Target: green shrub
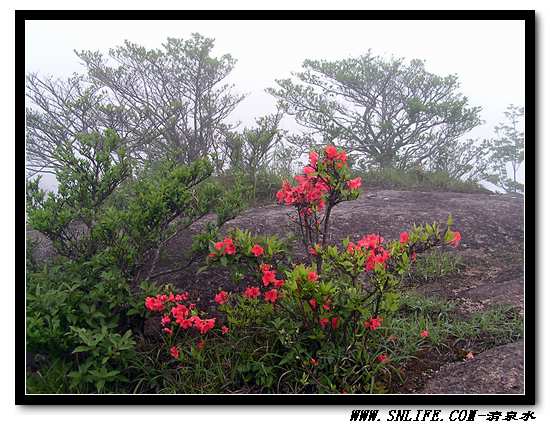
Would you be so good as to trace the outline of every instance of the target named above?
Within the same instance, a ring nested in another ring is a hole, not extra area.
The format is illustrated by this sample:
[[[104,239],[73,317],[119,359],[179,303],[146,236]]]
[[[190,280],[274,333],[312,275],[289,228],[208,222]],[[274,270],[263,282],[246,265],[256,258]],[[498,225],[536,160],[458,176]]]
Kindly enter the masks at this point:
[[[60,358],[70,370],[67,381],[70,390],[79,392],[114,391],[127,379],[125,373],[129,360],[135,355],[133,331],[143,328],[143,312],[136,308],[132,292],[137,292],[139,282],[149,277],[165,242],[207,214],[218,209],[217,220],[206,227],[206,236],[197,234],[192,249],[204,252],[208,249],[204,239],[215,234],[219,225],[236,214],[243,205],[239,185],[226,193],[217,185],[208,181],[213,167],[204,159],[185,166],[169,159],[135,172],[116,134],[109,130],[102,134],[83,134],[79,136],[79,150],[66,142],[54,152],[63,166],[56,169],[59,188],[57,193],[45,193],[38,188],[38,181],[29,182],[27,188],[27,212],[29,226],[49,237],[60,256],[55,264],[40,269],[29,267],[27,275],[27,347],[30,353],[45,353],[51,366]],[[139,178],[130,178],[133,172],[138,173]],[[148,291],[147,281],[141,288]],[[153,267],[146,267],[151,260]]]
[[[245,386],[260,392],[330,393],[343,391],[354,392],[383,392],[382,376],[399,366],[403,353],[389,351],[383,324],[399,311],[399,287],[416,254],[444,244],[457,244],[461,234],[450,230],[452,219],[443,233],[438,224],[414,227],[410,232],[403,232],[397,241],[386,241],[379,235],[367,235],[356,243],[345,240],[342,248],[328,245],[324,237],[329,227],[330,209],[337,204],[357,197],[361,179],[351,179],[344,153],[328,148],[322,155],[311,155],[311,163],[297,179],[298,186],[294,187],[285,182],[277,200],[297,208],[296,220],[310,264],[294,264],[288,256],[284,243],[273,237],[261,237],[236,229],[221,240],[211,242],[206,265],[230,270],[234,280],[249,283],[243,292],[230,294],[222,289],[213,300],[219,305],[218,313],[200,311],[186,294],[160,293],[145,300],[146,307],[161,324],[163,340],[157,357],[176,368],[176,379],[169,384],[172,391],[220,391],[223,378],[232,377],[228,390],[237,390]],[[208,370],[211,382],[207,389],[197,384],[195,375]],[[422,337],[419,331],[409,338],[419,345]]]
[[[432,191],[443,191],[473,193],[490,193],[490,191],[482,187],[479,183],[471,181],[466,181],[452,178],[443,172],[427,171],[421,169],[409,170],[390,168],[374,169],[366,171],[357,171],[370,187],[388,189],[406,189]]]

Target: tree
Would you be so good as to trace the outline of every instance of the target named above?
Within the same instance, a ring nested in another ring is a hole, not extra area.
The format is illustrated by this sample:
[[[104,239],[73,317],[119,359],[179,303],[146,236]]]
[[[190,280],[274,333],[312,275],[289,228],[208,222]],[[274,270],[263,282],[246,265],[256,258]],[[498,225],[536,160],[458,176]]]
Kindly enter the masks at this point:
[[[456,75],[441,77],[426,71],[422,61],[414,60],[407,64],[403,59],[385,59],[369,52],[361,57],[334,61],[306,60],[303,65],[304,71],[293,74],[294,78],[277,80],[278,87],[267,90],[278,99],[288,114],[293,115],[299,124],[305,127],[313,147],[329,143],[339,145],[361,157],[367,166],[374,165],[382,168],[393,167],[406,168],[426,163],[444,146],[456,144],[460,137],[479,124],[480,107],[469,107],[467,98],[458,93],[459,83]]]
[[[434,171],[443,173],[452,179],[459,180],[464,180],[476,182],[484,178],[489,165],[487,158],[489,141],[485,139],[481,141],[468,139],[463,141],[458,141],[441,146],[426,162],[428,169]]]
[[[265,170],[273,163],[277,151],[275,147],[280,146],[284,132],[278,128],[283,115],[280,110],[276,113],[256,119],[256,126],[251,128],[246,128],[241,132],[228,132],[225,142],[225,146],[230,165],[230,170],[243,172],[252,184],[253,192],[253,197],[255,200],[258,172]]]
[[[60,167],[62,158],[56,155],[56,149],[67,144],[74,145],[77,149],[80,142],[80,135],[88,133],[101,133],[110,128],[114,129],[128,147],[137,141],[130,133],[126,125],[126,116],[121,109],[112,105],[104,92],[86,82],[83,76],[74,75],[66,80],[54,80],[50,78],[42,78],[35,74],[29,74],[26,78],[26,94],[28,101],[26,109],[26,166],[29,177],[37,173],[54,173],[56,167]]]
[[[228,54],[217,57],[212,56],[214,40],[194,33],[189,40],[169,38],[161,49],[149,49],[126,41],[123,45],[110,50],[107,59],[100,52],[84,51],[76,53],[86,67],[86,75],[72,77],[65,82],[30,75],[27,79],[27,96],[29,100],[27,111],[28,162],[33,171],[52,171],[54,166],[52,152],[56,145],[76,140],[76,134],[91,131],[103,131],[110,127],[119,134],[130,156],[143,162],[174,155],[180,163],[188,164],[211,153],[219,148],[223,135],[231,127],[225,121],[244,96],[231,94],[232,86],[224,82],[237,61]]]
[[[490,147],[490,155],[489,160],[491,165],[491,169],[486,175],[487,180],[503,189],[508,193],[524,192],[524,184],[517,182],[517,175],[519,168],[524,160],[524,132],[523,130],[524,108],[510,104],[504,114],[508,123],[501,123],[494,128],[498,138],[492,140]],[[509,165],[513,174],[511,179],[508,170]]]

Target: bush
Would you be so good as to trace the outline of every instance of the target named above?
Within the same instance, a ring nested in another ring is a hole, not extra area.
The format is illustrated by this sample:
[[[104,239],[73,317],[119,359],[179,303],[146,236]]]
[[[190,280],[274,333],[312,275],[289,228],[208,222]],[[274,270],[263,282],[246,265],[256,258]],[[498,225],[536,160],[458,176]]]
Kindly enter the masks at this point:
[[[210,212],[218,210],[217,221],[206,227],[206,238],[216,235],[218,226],[238,212],[243,204],[239,198],[239,187],[225,194],[218,185],[207,181],[213,170],[207,160],[199,160],[186,167],[168,159],[140,171],[134,171],[115,132],[107,131],[103,134],[85,134],[79,136],[81,149],[77,152],[68,143],[59,147],[55,154],[64,165],[57,169],[59,192],[46,194],[38,188],[38,181],[28,182],[27,209],[29,226],[49,236],[60,256],[55,264],[41,269],[30,267],[27,274],[27,346],[30,352],[46,354],[51,365],[61,358],[68,370],[69,386],[71,391],[88,392],[93,388],[97,391],[116,391],[127,378],[125,374],[129,359],[135,355],[133,332],[143,329],[143,316],[135,306],[135,293],[139,292],[138,283],[149,278],[165,242]],[[198,235],[192,248],[196,252],[205,252],[204,235]],[[131,179],[132,172],[139,173],[139,178]]]
[[[406,170],[391,168],[384,169],[372,169],[368,171],[359,171],[359,173],[365,181],[368,181],[370,187],[374,187],[388,189],[403,189],[433,191],[433,190],[442,191],[474,193],[492,193],[484,188],[478,183],[473,181],[454,179],[443,172],[431,171],[427,171],[422,169]]]
[[[325,236],[329,230],[331,209],[339,203],[359,196],[360,178],[351,179],[345,153],[329,146],[320,155],[314,152],[310,156],[310,164],[304,168],[304,174],[296,177],[297,187],[285,182],[277,195],[279,201],[296,207],[295,219],[310,264],[296,264],[286,261],[288,255],[278,238],[254,237],[250,233],[237,230],[218,241],[211,241],[207,266],[229,268],[236,280],[252,282],[242,293],[219,292],[214,299],[219,306],[217,316],[199,311],[185,294],[162,293],[145,300],[146,308],[161,321],[164,341],[159,355],[185,376],[192,371],[214,369],[220,361],[225,371],[214,376],[213,381],[221,385],[222,377],[231,376],[230,391],[246,385],[262,392],[382,392],[380,377],[399,364],[399,354],[396,359],[387,351],[383,329],[384,319],[399,310],[399,286],[417,254],[443,244],[458,245],[460,233],[451,231],[451,219],[444,233],[437,224],[415,227],[409,232],[403,232],[398,241],[386,241],[379,235],[367,235],[357,242],[345,240],[341,248],[328,245]],[[180,384],[174,383],[173,390],[181,390]],[[212,392],[221,388],[213,384]]]

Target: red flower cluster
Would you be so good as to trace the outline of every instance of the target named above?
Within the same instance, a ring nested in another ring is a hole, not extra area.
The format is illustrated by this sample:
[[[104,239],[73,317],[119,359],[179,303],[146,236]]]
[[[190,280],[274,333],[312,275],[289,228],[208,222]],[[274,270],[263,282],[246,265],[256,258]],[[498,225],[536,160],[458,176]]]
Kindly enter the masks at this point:
[[[381,325],[383,320],[382,318],[377,316],[378,317],[374,317],[364,322],[365,329],[374,330],[378,329]]]
[[[159,312],[163,313],[160,322],[163,327],[161,331],[168,335],[173,335],[174,329],[171,327],[174,322],[183,329],[196,328],[200,334],[205,334],[215,326],[216,318],[202,319],[196,314],[191,315],[195,308],[194,304],[185,305],[181,302],[188,300],[188,294],[184,293],[176,295],[171,293],[168,295],[164,294],[160,294],[155,297],[146,297],[145,302],[146,309],[153,312]],[[227,294],[222,291],[219,295],[224,293],[227,298]]]
[[[262,282],[265,287],[271,284],[277,288],[279,288],[284,285],[284,280],[276,278],[276,270],[274,270],[270,264],[260,264],[260,270],[262,274]],[[260,287],[247,287],[244,292],[244,296],[251,299],[258,298],[261,294]],[[267,302],[275,303],[279,296],[277,289],[273,288],[264,293],[264,300]]]
[[[265,301],[268,302],[275,303],[278,297],[278,292],[276,289],[272,289],[270,290],[265,292],[264,297]]]
[[[386,265],[386,261],[390,258],[390,253],[386,249],[381,246],[377,248],[369,251],[367,259],[365,263],[365,271],[371,271],[375,269],[376,264],[382,264],[385,269]]]
[[[284,285],[284,280],[276,278],[276,270],[274,270],[270,264],[261,264],[260,269],[262,273],[262,282],[265,287],[272,283],[275,287],[279,288]]]
[[[359,189],[360,188],[362,183],[361,178],[362,177],[358,177],[354,179],[352,179],[346,182],[348,188],[351,190]]]
[[[312,208],[320,209],[324,208],[325,202],[324,196],[329,189],[326,183],[318,177],[312,174],[298,175],[295,178],[297,183],[297,187],[292,187],[288,181],[284,181],[281,189],[277,192],[276,196],[279,203],[284,203],[289,206],[292,205],[299,209],[300,214],[305,215],[311,215],[313,211]]]
[[[255,256],[258,257],[264,254],[264,250],[260,245],[256,244],[251,248],[250,252]]]
[[[376,264],[382,264],[385,269],[386,263],[390,257],[390,253],[381,245],[384,240],[380,235],[374,234],[366,235],[355,244],[353,242],[349,242],[346,249],[347,252],[352,255],[356,252],[365,249],[367,250],[367,258],[365,262],[365,271],[371,271],[375,269]]]
[[[225,291],[220,291],[215,297],[214,299],[217,304],[222,305],[226,303],[228,301],[229,297],[228,293]]]
[[[180,354],[180,353],[179,349],[175,346],[172,346],[170,349],[170,354],[173,358],[178,359]]]
[[[325,162],[331,161],[335,161],[335,167],[339,169],[343,167],[347,160],[347,155],[345,151],[338,151],[335,146],[329,145],[324,149],[326,160],[325,158]]]
[[[173,302],[171,303],[185,301],[188,299],[188,293],[185,292],[180,294],[174,295],[172,292],[168,295],[164,294],[160,294],[155,297],[146,297],[145,302],[145,306],[147,310],[152,311],[164,311],[166,302]]]
[[[259,287],[247,287],[244,292],[244,297],[252,299],[257,298],[260,294],[261,292]]]
[[[307,276],[307,280],[311,282],[316,282],[318,280],[318,276],[316,272],[314,271],[310,271]]]
[[[409,234],[406,232],[401,232],[400,235],[400,244],[406,244],[408,242],[409,238]]]
[[[234,255],[236,252],[236,248],[232,239],[230,238],[224,238],[224,240],[222,241],[216,242],[214,245],[215,250],[219,252],[221,254]]]

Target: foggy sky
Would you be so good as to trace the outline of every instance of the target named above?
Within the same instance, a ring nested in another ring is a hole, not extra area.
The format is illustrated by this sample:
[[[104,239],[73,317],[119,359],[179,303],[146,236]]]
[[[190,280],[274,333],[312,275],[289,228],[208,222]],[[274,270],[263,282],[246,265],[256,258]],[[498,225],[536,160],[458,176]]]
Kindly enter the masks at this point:
[[[125,39],[150,48],[160,48],[167,37],[188,38],[193,31],[216,39],[213,55],[229,53],[239,61],[227,81],[235,84],[234,92],[248,94],[230,118],[233,122],[240,121],[245,125],[251,125],[257,117],[275,111],[275,99],[264,91],[268,87],[273,87],[275,79],[289,77],[291,71],[299,71],[304,59],[338,59],[365,54],[369,48],[375,54],[425,60],[427,71],[440,75],[457,74],[461,85],[461,92],[469,98],[470,106],[482,106],[481,116],[485,123],[467,134],[466,138],[489,138],[494,136],[494,127],[505,119],[503,113],[508,104],[524,105],[525,72],[524,21],[26,21],[25,52],[26,71],[57,77],[65,77],[84,70],[73,50],[99,50],[106,54],[109,48],[122,44]],[[288,118],[283,125],[290,130],[298,130]]]

